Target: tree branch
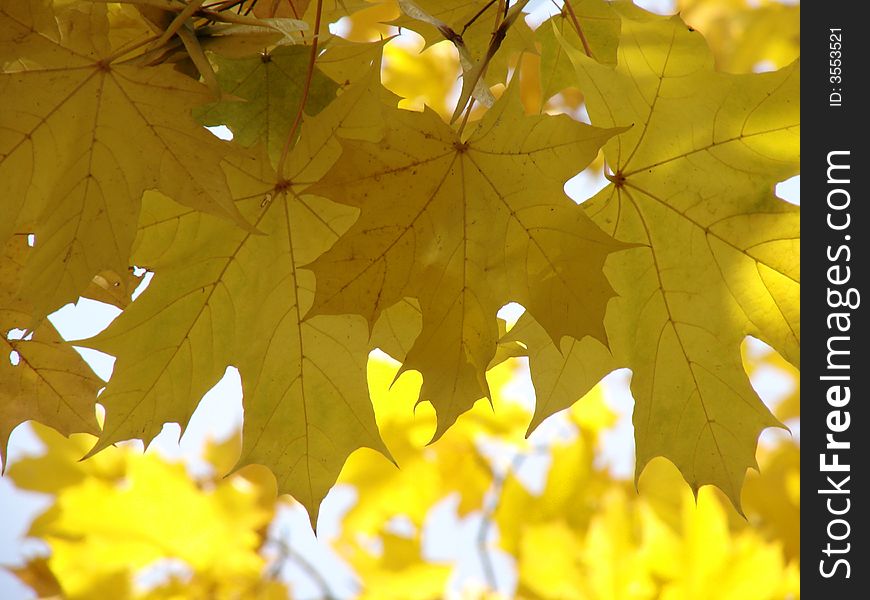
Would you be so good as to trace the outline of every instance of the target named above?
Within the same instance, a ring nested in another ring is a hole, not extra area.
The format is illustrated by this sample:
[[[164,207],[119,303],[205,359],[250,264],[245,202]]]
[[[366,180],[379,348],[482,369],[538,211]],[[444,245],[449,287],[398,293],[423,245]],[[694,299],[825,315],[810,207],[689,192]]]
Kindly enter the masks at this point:
[[[477,535],[477,547],[479,558],[487,584],[491,590],[498,590],[498,583],[494,567],[487,543],[487,539],[493,523],[494,514],[500,503],[503,490],[508,475],[518,470],[526,459],[527,455],[519,452],[513,458],[505,473],[497,474],[490,470],[493,474],[493,480],[492,499],[484,509]]]
[[[325,576],[303,555],[295,550],[289,543],[289,531],[287,534],[277,538],[268,538],[267,542],[277,547],[279,554],[273,566],[270,575],[272,579],[277,579],[280,570],[283,563],[290,561],[294,562],[319,589],[324,600],[337,600],[337,598],[332,592]]]

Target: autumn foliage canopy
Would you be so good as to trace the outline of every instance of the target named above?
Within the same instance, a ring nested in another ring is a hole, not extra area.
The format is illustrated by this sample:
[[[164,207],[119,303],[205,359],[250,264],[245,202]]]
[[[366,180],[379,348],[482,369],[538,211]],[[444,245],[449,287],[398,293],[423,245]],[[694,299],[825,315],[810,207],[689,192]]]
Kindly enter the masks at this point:
[[[744,530],[762,554],[777,525],[747,490],[747,469],[756,468],[758,435],[799,413],[772,413],[752,387],[740,350],[747,335],[767,343],[784,373],[800,361],[799,208],[776,197],[775,185],[799,173],[800,64],[797,55],[796,6],[681,1],[681,16],[656,16],[626,1],[574,0],[541,15],[541,3],[524,0],[222,0],[0,0],[0,326],[0,455],[17,425],[32,419],[72,439],[39,429],[50,451],[88,456],[64,481],[109,486],[114,476],[177,479],[177,494],[195,505],[198,492],[171,469],[111,448],[128,439],[152,440],[167,423],[187,424],[204,394],[233,366],[240,374],[245,415],[240,446],[216,462],[220,475],[260,464],[274,475],[276,493],[292,495],[316,525],[320,503],[338,480],[359,485],[361,502],[397,502],[359,517],[356,530],[381,535],[387,513],[416,510],[388,496],[418,482],[420,525],[431,506],[451,489],[463,496],[460,515],[480,507],[494,473],[464,479],[444,447],[471,456],[478,433],[504,436],[519,448],[544,420],[574,405],[614,369],[630,368],[637,482],[679,480],[659,456],[674,464],[693,492],[715,485],[738,513],[715,499],[697,528],[762,512],[760,531]],[[570,408],[578,438],[555,447],[545,495],[586,482],[575,507],[617,496],[610,519],[637,519],[650,539],[694,510],[679,494],[667,502],[615,483],[592,463],[608,410],[587,399],[587,408]],[[579,557],[596,544],[592,517],[577,516],[578,539],[559,529],[569,498],[542,505],[508,474],[495,478],[503,500],[487,517],[498,524],[503,547],[520,561],[520,587],[531,597],[575,597],[533,589],[548,568],[572,574],[597,597],[583,566],[533,561],[532,547],[574,544]],[[73,344],[117,357],[112,378],[102,381],[46,317],[81,297],[112,304],[122,312],[102,333]],[[261,496],[226,500],[248,505],[241,553],[254,550],[274,503],[262,473],[253,478]],[[379,559],[348,541],[349,560],[361,570],[384,568],[383,561],[420,554],[419,539],[387,536]],[[526,357],[536,396],[533,413],[500,401],[502,385],[519,357]],[[429,487],[413,467],[428,443],[443,471]],[[772,598],[794,581],[795,542],[788,540]],[[583,170],[607,180],[591,197],[576,197],[569,181]],[[655,590],[669,567],[644,565],[634,588]],[[38,534],[70,538],[78,524],[44,519]],[[780,448],[770,465],[782,486],[795,454]],[[263,570],[260,562],[241,555],[214,574]],[[80,490],[71,503],[110,502],[112,495]],[[511,302],[526,309],[517,322],[506,322],[496,313]],[[205,547],[176,549],[195,567]],[[220,140],[205,127],[228,127],[233,139]],[[29,467],[21,462],[11,473],[21,483]],[[375,348],[399,362],[369,359]],[[416,573],[443,584],[443,572]]]

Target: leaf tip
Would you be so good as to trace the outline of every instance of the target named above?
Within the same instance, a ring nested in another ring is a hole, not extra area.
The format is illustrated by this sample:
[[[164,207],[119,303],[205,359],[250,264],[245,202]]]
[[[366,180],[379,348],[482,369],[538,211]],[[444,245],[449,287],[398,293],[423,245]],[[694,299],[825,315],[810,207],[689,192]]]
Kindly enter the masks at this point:
[[[524,434],[524,439],[528,440],[530,437],[542,422],[543,418],[539,415],[537,410],[536,410]]]
[[[82,462],[92,457],[104,449],[113,444],[105,442],[100,438],[90,450],[86,454],[79,458],[77,462]]]
[[[436,411],[436,429],[431,438],[426,445],[428,447],[440,440],[446,432],[455,421],[455,419],[451,420],[446,419]]]

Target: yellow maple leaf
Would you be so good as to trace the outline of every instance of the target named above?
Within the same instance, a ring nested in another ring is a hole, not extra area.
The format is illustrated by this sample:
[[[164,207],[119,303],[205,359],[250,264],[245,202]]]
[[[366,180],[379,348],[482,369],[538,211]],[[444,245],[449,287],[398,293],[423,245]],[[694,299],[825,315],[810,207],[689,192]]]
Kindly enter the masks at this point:
[[[348,536],[363,534],[375,535],[394,515],[404,515],[421,528],[431,506],[452,494],[458,494],[458,514],[464,516],[480,507],[493,479],[492,471],[477,445],[482,439],[497,439],[518,447],[523,445],[522,431],[528,419],[527,411],[507,396],[503,388],[515,374],[516,365],[510,362],[503,363],[487,372],[488,383],[495,392],[491,405],[480,400],[452,426],[448,432],[435,443],[426,445],[436,427],[435,411],[425,405],[413,409],[421,384],[419,376],[409,372],[396,379],[399,366],[380,359],[370,359],[368,367],[368,380],[379,429],[396,465],[391,464],[382,456],[361,449],[350,458],[342,471],[339,482],[355,486],[363,500],[353,507],[345,517],[343,525]]]
[[[718,489],[706,488],[695,498],[675,466],[661,458],[651,461],[634,489],[629,483],[614,479],[592,462],[597,457],[590,444],[590,436],[582,434],[569,443],[560,442],[549,448],[553,460],[543,491],[538,495],[526,490],[514,475],[506,478],[493,517],[498,525],[501,546],[517,558],[518,580],[517,598],[601,599],[626,598],[641,600],[664,598],[687,600],[699,598],[772,600],[793,597],[799,592],[798,563],[782,546],[792,536],[778,527],[790,523],[793,529],[800,514],[790,509],[778,517],[767,512],[755,513],[747,499],[747,513],[752,512],[751,523],[727,510],[727,499]],[[772,499],[788,496],[787,484],[777,477],[766,480],[763,493]]]
[[[450,565],[423,560],[420,535],[402,536],[387,532],[381,532],[380,540],[382,545],[380,552],[373,552],[356,543],[348,543],[337,546],[339,552],[359,574],[362,580],[360,594],[356,597],[360,600],[429,600],[441,597],[451,571]]]
[[[196,111],[197,117],[204,125],[225,125],[234,132],[234,141],[246,147],[259,142],[264,143],[272,160],[277,162],[293,125],[294,119],[306,86],[306,72],[311,50],[308,46],[299,45],[280,47],[251,56],[240,58],[214,57],[218,83],[232,97],[202,107]],[[311,115],[316,114],[334,99],[337,85],[315,68],[306,94],[305,113]]]
[[[683,486],[677,486],[677,520],[669,524],[647,505],[638,506],[643,542],[639,550],[649,574],[660,583],[655,597],[670,600],[691,600],[702,597],[717,600],[738,600],[742,599],[763,600],[796,597],[799,587],[797,564],[787,562],[778,543],[767,543],[758,533],[747,527],[730,529],[726,508],[712,489],[701,490],[696,500]],[[660,462],[656,468],[666,470],[670,466]]]
[[[551,337],[592,335],[604,340],[601,316],[612,291],[600,271],[607,254],[625,247],[601,233],[563,193],[563,182],[593,159],[599,147],[619,129],[595,129],[564,117],[523,117],[516,86],[512,86],[467,138],[462,138],[433,113],[398,112],[389,122],[385,139],[377,144],[346,142],[340,160],[311,191],[361,209],[360,218],[336,244],[308,267],[316,273],[317,287],[311,315],[355,313],[364,315],[373,327],[384,310],[406,297],[417,297],[422,313],[422,330],[406,357],[402,370],[419,370],[425,378],[419,399],[432,401],[438,413],[437,439],[476,400],[490,394],[483,374],[495,354],[498,336],[495,314],[508,301],[520,302],[543,323]]]
[[[227,163],[227,178],[240,212],[258,228],[258,234],[236,227],[232,223],[179,206],[158,194],[148,194],[133,257],[156,272],[147,291],[103,332],[85,343],[117,357],[115,373],[99,401],[106,407],[105,428],[91,455],[119,440],[141,437],[148,444],[166,422],[179,422],[184,429],[203,394],[218,381],[228,365],[236,365],[241,373],[245,412],[242,455],[238,467],[252,463],[267,465],[276,475],[279,493],[290,493],[306,507],[314,525],[320,502],[334,482],[348,454],[362,445],[387,452],[378,434],[366,384],[368,332],[362,318],[346,315],[301,320],[313,299],[313,276],[299,267],[317,257],[353,221],[353,210],[321,198],[299,194],[306,181],[317,180],[340,153],[336,132],[377,139],[384,124],[377,111],[385,108],[378,76],[379,61],[373,61],[366,76],[305,126],[280,178],[263,154],[239,157]]]
[[[4,57],[0,86],[4,106],[0,118],[0,208],[4,215],[0,228],[0,242],[14,231],[36,233],[36,245],[24,272],[21,292],[31,303],[37,320],[65,303],[76,300],[95,275],[106,269],[119,275],[126,274],[143,190],[156,187],[188,206],[244,222],[231,200],[219,163],[229,148],[197,124],[189,113],[193,107],[211,99],[207,87],[175,71],[171,65],[148,67],[124,62],[130,51],[150,41],[141,29],[110,28],[110,13],[105,2],[52,3],[5,0],[0,4],[0,26],[12,47],[2,46]]]
[[[560,42],[556,32],[573,41],[578,38],[568,11],[564,9],[540,25],[534,32],[536,41],[540,47],[540,71],[542,98],[543,102],[568,87],[577,85],[574,68]],[[605,64],[615,64],[621,24],[619,16],[607,1],[601,0],[586,0],[579,2],[572,2],[572,8],[594,59]]]
[[[342,32],[342,36],[357,42],[367,42],[385,38],[389,35],[388,28],[384,23],[395,17],[398,10],[394,0],[323,0],[321,8],[321,19],[323,23],[336,23],[346,18],[344,22],[346,26]],[[309,1],[305,19],[310,23],[314,23],[318,3]]]
[[[568,442],[554,444],[548,451],[552,458],[543,492],[538,495],[528,490],[521,480],[512,472],[506,477],[494,518],[499,530],[499,546],[514,555],[520,557],[524,534],[528,527],[553,521],[561,521],[574,530],[586,530],[600,503],[600,499],[609,487],[613,485],[608,475],[594,468],[593,461],[595,454],[594,436],[582,430],[580,435]]]
[[[781,443],[774,449],[763,452],[760,457],[761,471],[757,473],[750,472],[744,485],[743,498],[746,513],[750,523],[761,533],[774,540],[778,540],[782,545],[785,556],[791,560],[800,561],[800,479],[800,447],[795,443]]]
[[[593,220],[619,240],[641,246],[614,256],[605,268],[619,295],[607,314],[606,325],[615,360],[602,351],[586,356],[578,348],[561,348],[565,358],[558,367],[532,365],[535,379],[542,370],[569,371],[582,360],[585,368],[567,381],[584,386],[569,395],[548,382],[553,408],[565,406],[615,366],[631,367],[638,476],[650,459],[661,454],[675,462],[694,489],[710,482],[723,489],[739,510],[741,487],[747,467],[755,467],[755,443],[762,428],[779,425],[750,387],[740,360],[740,343],[749,334],[769,342],[794,364],[799,364],[799,209],[773,197],[774,184],[795,174],[799,166],[799,64],[768,74],[728,75],[715,72],[703,39],[679,20],[634,14],[623,20],[618,66],[613,68],[594,62],[565,42],[594,122],[605,127],[634,122],[633,127],[604,146],[612,183],[584,205]],[[544,355],[540,345],[531,354]]]
[[[759,66],[781,68],[795,60],[800,55],[800,5],[766,0],[759,2],[744,0],[681,0],[677,3],[682,19],[705,36],[714,54],[717,68],[729,72],[750,72]]]
[[[424,105],[433,108],[446,120],[453,113],[453,107],[449,105],[449,94],[455,84],[459,68],[455,50],[446,40],[435,44],[428,48],[423,48],[422,43],[412,47],[394,41],[386,46],[383,77],[385,87],[406,99],[399,103],[399,107],[422,111]]]
[[[622,0],[572,2],[592,50],[580,53],[566,8],[533,36],[523,21],[527,1],[401,0],[402,6],[422,6],[414,23],[433,42],[447,33],[475,74],[505,79],[516,55],[539,43],[542,57],[524,54],[501,101],[471,110],[457,133],[428,111],[410,115],[377,81],[381,50],[394,60],[381,73],[407,98],[421,97],[446,117],[455,68],[453,48],[431,47],[418,58],[382,43],[356,44],[326,34],[325,23],[347,15],[334,34],[367,39],[389,31],[395,0],[128,1],[0,0],[0,215],[0,443],[23,420],[37,418],[63,431],[92,430],[94,400],[106,405],[106,428],[95,445],[89,434],[58,444],[55,433],[35,427],[49,454],[14,464],[18,486],[57,495],[57,504],[32,527],[54,551],[51,562],[33,561],[20,572],[49,594],[86,598],[287,597],[261,551],[277,491],[293,493],[315,522],[320,501],[336,479],[359,492],[335,545],[363,579],[361,594],[373,598],[441,598],[451,567],[426,561],[426,538],[448,495],[464,525],[481,518],[477,548],[488,584],[504,583],[485,565],[495,535],[516,559],[519,598],[779,599],[798,592],[800,458],[794,444],[758,452],[765,474],[750,476],[742,491],[746,520],[740,520],[709,481],[738,497],[760,428],[777,423],[756,399],[741,368],[738,347],[748,334],[767,340],[793,364],[799,363],[798,210],[773,200],[772,185],[797,170],[797,64],[771,74],[736,77],[716,72],[700,36],[679,20],[654,17]],[[111,444],[134,436],[149,442],[168,420],[186,426],[202,395],[231,364],[241,372],[246,417],[243,436],[209,449],[211,465],[228,477],[193,480],[178,466]],[[573,405],[608,369],[633,368],[640,494],[600,468],[599,434],[615,420],[598,390]],[[124,309],[108,330],[86,343],[118,356],[113,380],[98,398],[100,384],[68,343],[38,317],[81,294]],[[613,184],[581,208],[567,201],[563,185],[598,153]],[[526,345],[538,395],[535,416],[498,393]],[[547,416],[573,403],[567,418],[581,434],[532,447],[523,438]],[[320,13],[316,53],[304,45],[265,52],[276,65],[251,55],[283,37],[245,16],[284,19],[284,39],[311,41],[312,12]],[[144,591],[136,578],[168,552],[196,572]],[[588,107],[596,128],[563,117],[523,116],[540,110],[539,83],[547,96],[573,86],[547,109]],[[235,142],[217,142],[191,119],[191,110],[217,99],[206,122],[232,126]],[[519,462],[532,453],[550,465],[543,494],[531,492]],[[761,55],[744,49],[730,58],[745,65],[763,55],[779,65],[794,47],[769,38]],[[146,266],[155,278],[135,302],[129,264]],[[510,300],[529,309],[510,333],[496,311]],[[449,54],[437,82],[417,69]],[[505,474],[491,453],[505,445],[514,460]],[[202,76],[214,94],[220,86],[249,102],[214,97],[197,80]],[[403,362],[402,366],[368,359],[375,346]],[[173,29],[218,55],[191,52]],[[759,18],[750,37],[765,37],[771,22]],[[238,28],[211,19],[222,12],[239,18]],[[729,29],[713,55],[728,57]],[[166,497],[185,505],[164,515]],[[776,416],[797,414],[791,398]]]
[[[526,348],[535,391],[535,410],[527,431],[528,436],[548,417],[573,405],[608,373],[620,366],[607,348],[597,338],[587,337],[580,340],[564,336],[557,347],[544,328],[525,312],[512,329],[500,339],[502,343],[521,342]]]
[[[16,296],[27,255],[34,250],[27,245],[26,236],[14,236],[4,245],[0,260],[0,460],[5,468],[5,453],[10,434],[17,425],[32,418],[67,435],[74,432],[98,433],[98,427],[95,412],[96,393],[103,384],[72,346],[63,340],[50,323],[42,323],[24,339],[10,339],[8,333],[14,328],[24,330],[30,322],[31,306]]]
[[[271,586],[262,579],[266,561],[260,552],[266,527],[276,512],[274,489],[250,484],[240,475],[203,482],[192,479],[182,463],[170,463],[154,452],[142,454],[131,448],[111,448],[93,460],[81,462],[77,459],[92,442],[91,436],[77,435],[68,440],[39,425],[34,431],[47,450],[42,456],[28,457],[10,467],[9,475],[19,488],[54,493],[54,505],[34,520],[28,534],[43,539],[52,551],[46,563],[31,562],[30,576],[44,572],[47,565],[51,579],[61,590],[64,598],[80,599],[100,597],[124,598],[165,597],[194,598],[217,594],[221,597],[248,597]],[[171,580],[145,593],[135,583],[135,578],[152,566],[166,560],[180,561],[191,574],[175,596],[170,593],[176,588]]]

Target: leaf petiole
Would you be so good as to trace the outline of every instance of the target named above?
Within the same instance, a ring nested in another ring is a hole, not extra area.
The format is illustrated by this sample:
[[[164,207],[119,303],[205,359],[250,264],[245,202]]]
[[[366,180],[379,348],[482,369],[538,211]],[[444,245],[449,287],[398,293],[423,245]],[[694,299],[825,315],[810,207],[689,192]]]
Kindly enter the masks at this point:
[[[314,31],[305,82],[296,115],[284,144],[280,157],[276,166],[276,171],[279,178],[283,180],[283,169],[292,144],[302,119],[306,103],[308,98],[312,80],[318,51],[318,43],[321,25],[322,9],[322,0],[317,0],[315,19]]]
[[[584,51],[589,58],[596,60],[583,31],[583,30],[575,13],[571,4],[570,0],[564,0],[564,6],[580,39],[584,49]]]

